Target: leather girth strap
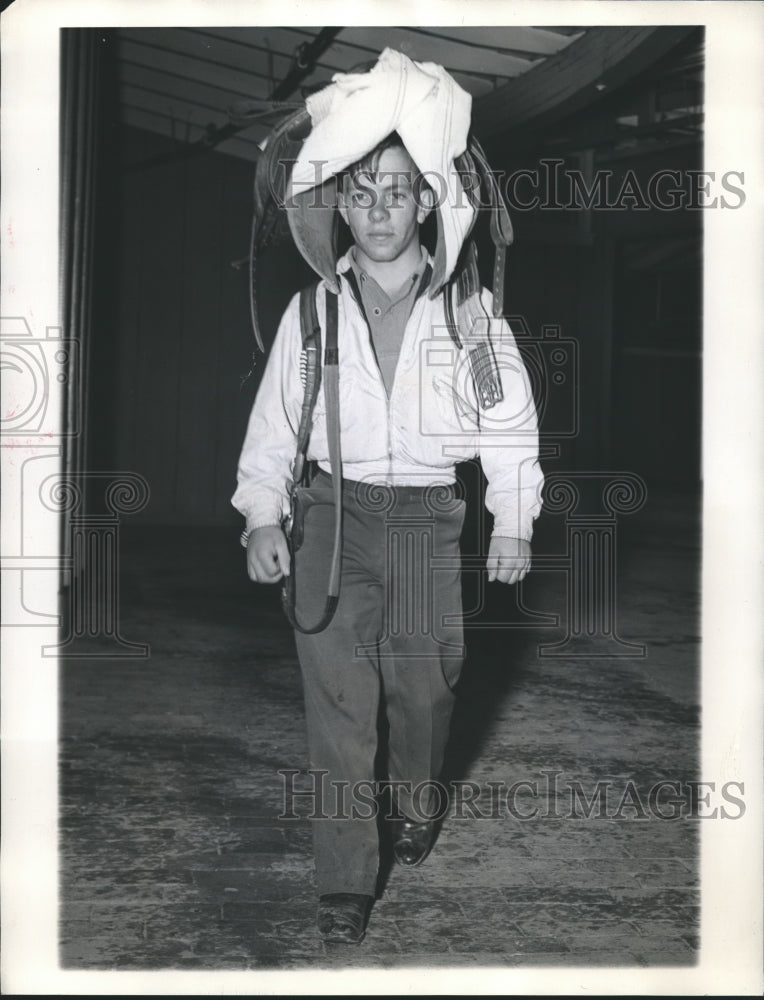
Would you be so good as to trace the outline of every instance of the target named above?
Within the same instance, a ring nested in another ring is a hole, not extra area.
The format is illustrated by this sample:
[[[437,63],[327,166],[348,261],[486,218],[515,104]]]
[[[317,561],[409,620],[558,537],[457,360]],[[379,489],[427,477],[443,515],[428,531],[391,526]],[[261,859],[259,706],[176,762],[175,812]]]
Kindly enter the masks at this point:
[[[467,246],[463,263],[455,280],[444,287],[443,298],[446,323],[451,337],[457,347],[466,350],[479,408],[485,410],[489,409],[504,399],[500,372],[497,365],[490,335],[490,321],[481,302],[481,288],[477,265],[477,254],[474,244],[471,240]],[[453,301],[454,293],[456,297],[456,316]]]
[[[476,247],[468,232],[455,276],[442,288],[447,327],[456,346],[467,351],[479,409],[487,410],[504,399],[501,378],[490,337],[490,320],[481,300],[482,290],[478,271]],[[494,260],[492,290],[492,317],[497,318],[503,315],[506,249],[513,241],[513,227],[502,193],[478,140],[472,135],[467,149],[455,162],[458,171],[474,179],[465,188],[472,194],[476,211],[489,210],[490,233],[494,248]],[[480,191],[486,196],[486,202],[480,201]]]
[[[312,416],[319,387],[323,377],[326,406],[327,434],[335,511],[333,549],[324,613],[316,624],[307,626],[299,622],[296,615],[296,593],[297,581],[295,553],[290,538],[290,551],[292,558],[291,573],[285,579],[282,591],[282,603],[286,616],[293,627],[304,634],[314,634],[324,630],[330,622],[338,604],[341,580],[342,536],[342,476],[339,399],[338,306],[337,295],[326,289],[326,343],[323,361],[323,373],[321,369],[321,329],[317,314],[316,299],[317,284],[313,284],[301,292],[300,307],[304,365],[305,386],[292,485],[292,511],[294,516],[295,492],[305,486],[305,460],[312,424]]]
[[[304,388],[303,402],[297,440],[296,454],[293,475],[293,484],[298,485],[304,484],[305,474],[305,461],[312,423],[312,417],[321,381],[321,330],[316,307],[316,282],[310,286],[302,289],[300,296],[300,318],[302,341],[301,378]]]

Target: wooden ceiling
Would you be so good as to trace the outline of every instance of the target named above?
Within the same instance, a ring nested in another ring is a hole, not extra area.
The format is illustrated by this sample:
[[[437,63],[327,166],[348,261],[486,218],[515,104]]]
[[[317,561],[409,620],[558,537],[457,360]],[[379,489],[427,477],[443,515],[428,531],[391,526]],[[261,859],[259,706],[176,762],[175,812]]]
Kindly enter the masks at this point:
[[[317,40],[322,28],[294,27],[136,28],[116,31],[122,120],[127,124],[191,143],[248,113],[248,104],[267,101],[302,61],[305,49]],[[342,27],[291,93],[283,98],[298,104],[306,94],[330,83],[334,72],[349,72],[374,61],[384,47],[394,47],[417,61],[438,61],[477,100],[566,49],[585,33],[583,28],[487,27],[444,28]],[[254,121],[245,129],[217,145],[220,151],[255,160],[258,144],[272,127],[267,119]]]
[[[298,27],[131,28],[114,31],[121,122],[169,137],[182,146],[210,147],[254,162],[259,144],[286,110],[299,105],[308,94],[329,84],[334,73],[368,68],[386,46],[396,48],[418,61],[437,61],[473,96],[473,124],[481,138],[510,134],[513,129],[531,132],[596,105],[608,106],[607,97],[681,48],[695,29],[686,27],[359,27]],[[614,135],[662,125],[667,116],[655,100],[649,117],[642,108],[620,107],[608,113]],[[685,67],[679,105],[671,115],[697,113],[698,90],[702,85],[702,55],[695,54],[692,85]],[[676,72],[671,72],[671,87],[676,90]]]

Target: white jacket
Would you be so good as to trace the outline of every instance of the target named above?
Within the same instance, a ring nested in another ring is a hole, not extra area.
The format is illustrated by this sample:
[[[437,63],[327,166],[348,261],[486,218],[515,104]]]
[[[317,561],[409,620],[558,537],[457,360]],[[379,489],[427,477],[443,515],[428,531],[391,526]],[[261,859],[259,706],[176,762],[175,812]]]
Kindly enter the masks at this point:
[[[466,349],[456,349],[447,329],[441,295],[430,301],[425,291],[416,301],[406,327],[391,395],[389,399],[373,352],[368,328],[347,281],[342,279],[338,308],[338,333],[342,470],[345,479],[392,485],[425,485],[455,482],[455,463],[479,457],[487,480],[485,504],[494,517],[493,534],[531,540],[533,520],[540,512],[543,477],[538,461],[538,434],[535,408],[527,374],[511,330],[503,319],[491,320],[491,337],[501,374],[504,400],[487,411],[477,410]],[[289,509],[288,486],[291,481],[303,395],[299,298],[297,294],[284,312],[249,420],[238,468],[238,487],[231,502],[245,517],[248,532],[265,525],[279,525]],[[323,388],[319,389],[307,457],[330,472]],[[320,283],[317,296],[318,315],[324,327],[325,285]],[[342,275],[350,266],[348,254],[338,262],[337,272]],[[483,290],[484,303],[490,316],[490,294]]]

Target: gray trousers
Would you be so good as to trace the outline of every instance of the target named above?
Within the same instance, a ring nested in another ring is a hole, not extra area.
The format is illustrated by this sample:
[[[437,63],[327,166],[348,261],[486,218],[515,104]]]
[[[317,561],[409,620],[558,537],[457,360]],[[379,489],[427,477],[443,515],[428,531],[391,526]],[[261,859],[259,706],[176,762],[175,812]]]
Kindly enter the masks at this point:
[[[411,819],[429,818],[440,804],[431,781],[440,775],[454,700],[453,688],[459,678],[464,656],[459,545],[465,507],[452,488],[380,487],[348,482],[343,485],[343,552],[340,600],[333,620],[323,632],[311,636],[295,632],[304,688],[310,768],[322,775],[324,795],[312,827],[318,891],[375,894],[379,860],[378,822],[370,806],[378,744],[378,715],[382,696],[389,728],[387,773],[397,792],[398,810]],[[298,620],[305,625],[317,621],[324,607],[333,539],[334,510],[331,500],[331,478],[320,472],[314,484],[326,497],[307,511],[304,538],[295,560]]]

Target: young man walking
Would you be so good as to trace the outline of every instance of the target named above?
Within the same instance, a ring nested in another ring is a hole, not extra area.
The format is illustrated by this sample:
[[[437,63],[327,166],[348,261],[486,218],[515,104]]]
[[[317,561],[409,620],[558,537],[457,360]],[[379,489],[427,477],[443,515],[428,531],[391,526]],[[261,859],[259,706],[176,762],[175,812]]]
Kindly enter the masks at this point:
[[[348,228],[354,245],[335,265],[335,295],[326,277],[316,290],[316,310],[326,345],[328,305],[335,310],[339,383],[339,439],[341,471],[331,465],[333,416],[322,384],[315,405],[306,459],[317,463],[314,489],[325,498],[308,509],[293,565],[283,528],[304,396],[304,357],[299,296],[294,297],[282,318],[251,416],[241,455],[234,505],[247,517],[247,569],[252,580],[271,584],[296,574],[296,620],[309,623],[319,619],[326,597],[326,570],[333,556],[333,476],[342,475],[342,553],[338,603],[330,623],[318,633],[295,632],[304,687],[310,768],[323,776],[325,818],[312,820],[319,899],[318,928],[325,941],[360,942],[376,890],[379,856],[378,828],[374,810],[367,808],[374,786],[380,702],[389,726],[387,772],[394,797],[393,844],[396,861],[404,867],[420,865],[433,845],[437,787],[463,655],[459,542],[465,509],[455,484],[455,463],[480,457],[487,480],[486,506],[495,519],[487,562],[488,579],[513,584],[530,570],[532,524],[540,509],[541,485],[535,411],[526,372],[507,324],[490,316],[490,296],[482,289],[472,290],[484,311],[475,325],[488,334],[499,390],[490,407],[481,408],[469,363],[469,342],[455,343],[440,287],[455,263],[465,228],[423,173],[397,130],[353,161],[335,170],[337,211]],[[431,211],[438,212],[438,248],[433,259],[420,244],[420,226]]]

